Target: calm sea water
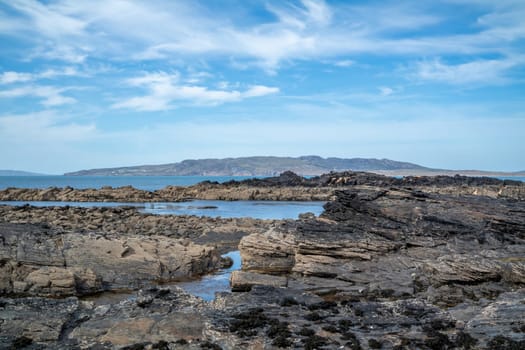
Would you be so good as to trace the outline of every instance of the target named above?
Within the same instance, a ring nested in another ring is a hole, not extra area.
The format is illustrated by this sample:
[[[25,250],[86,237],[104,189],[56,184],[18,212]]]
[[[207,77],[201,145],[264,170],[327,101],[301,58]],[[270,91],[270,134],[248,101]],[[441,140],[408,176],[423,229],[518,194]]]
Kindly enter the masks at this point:
[[[0,176],[0,190],[10,187],[25,188],[38,188],[43,189],[51,187],[64,187],[68,186],[79,189],[92,188],[100,188],[104,186],[119,187],[131,185],[135,188],[150,191],[161,189],[169,185],[182,186],[190,186],[206,180],[220,182],[220,183],[232,180],[240,181],[246,179],[256,177],[250,176]],[[497,178],[515,180],[525,182],[525,177],[499,177]]]
[[[104,186],[119,187],[131,185],[135,188],[145,190],[152,191],[163,188],[169,185],[184,186],[190,186],[206,180],[220,182],[220,183],[232,180],[238,181],[255,177],[243,176],[0,176],[0,189],[4,189],[9,187],[26,188],[38,188],[42,189],[52,187],[64,187],[68,186],[79,189],[92,188],[100,188]]]
[[[0,205],[16,205],[16,206],[28,204],[40,207],[68,206],[91,207],[115,207],[124,205],[138,207],[140,212],[162,215],[191,215],[213,217],[232,218],[249,217],[259,219],[297,219],[299,214],[309,212],[313,213],[318,216],[322,213],[324,202],[317,201],[309,202],[287,201],[230,201],[208,200],[196,200],[187,202],[141,203],[94,202],[27,201],[0,201]]]
[[[525,182],[525,177],[515,176],[508,176],[504,177],[497,177],[498,179],[507,180],[512,180]]]

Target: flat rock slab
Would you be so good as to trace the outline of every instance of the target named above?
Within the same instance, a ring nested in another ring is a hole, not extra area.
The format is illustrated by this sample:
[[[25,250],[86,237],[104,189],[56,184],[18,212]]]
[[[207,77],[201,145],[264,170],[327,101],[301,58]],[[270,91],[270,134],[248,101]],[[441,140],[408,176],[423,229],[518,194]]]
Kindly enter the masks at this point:
[[[275,276],[250,272],[240,271],[233,271],[230,278],[230,283],[232,291],[236,292],[241,291],[249,291],[253,286],[258,285],[262,286],[285,287],[287,286],[287,277],[279,276]]]
[[[212,247],[194,244],[188,241],[159,236],[154,237],[137,235],[118,236],[96,234],[58,233],[30,224],[12,224],[0,223],[0,287],[0,293],[5,294],[51,296],[57,297],[75,295],[83,295],[106,290],[125,289],[134,289],[155,282],[179,281],[195,277],[219,268],[221,259],[218,251]]]

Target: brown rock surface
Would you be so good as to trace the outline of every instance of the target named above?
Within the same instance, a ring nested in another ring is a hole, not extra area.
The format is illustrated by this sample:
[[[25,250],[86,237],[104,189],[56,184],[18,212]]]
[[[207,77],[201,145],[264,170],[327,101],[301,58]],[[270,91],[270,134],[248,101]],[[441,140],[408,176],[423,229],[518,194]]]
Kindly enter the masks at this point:
[[[96,234],[57,233],[52,230],[28,224],[10,224],[0,223],[0,262],[0,291],[5,294],[56,296],[88,294],[104,290],[136,288],[152,282],[185,280],[217,269],[220,265],[220,257],[217,250],[208,246],[197,245],[187,241],[159,236],[154,237],[135,235],[119,237]]]

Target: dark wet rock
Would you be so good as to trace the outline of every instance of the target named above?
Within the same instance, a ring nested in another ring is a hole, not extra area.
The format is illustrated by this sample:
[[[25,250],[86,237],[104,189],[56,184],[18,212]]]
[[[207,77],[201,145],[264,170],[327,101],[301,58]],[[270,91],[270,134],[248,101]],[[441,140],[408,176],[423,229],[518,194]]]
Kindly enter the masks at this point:
[[[278,227],[263,234],[255,234],[243,238],[240,245],[243,262],[243,270],[272,275],[281,274],[289,275],[288,285],[313,290],[309,284],[319,284],[319,291],[330,289],[335,293],[354,295],[373,295],[382,298],[410,296],[428,288],[454,284],[469,286],[484,283],[498,283],[523,284],[524,260],[519,256],[525,256],[525,203],[474,196],[461,197],[433,194],[428,194],[425,200],[405,190],[389,190],[370,188],[365,190],[350,190],[337,193],[337,200],[326,204],[325,211],[320,217]],[[510,225],[514,228],[510,233],[505,227]],[[507,224],[494,226],[494,222]]]
[[[12,342],[23,336],[26,340],[53,348],[136,348],[146,349],[187,347],[191,349],[212,346],[224,349],[251,348],[271,349],[277,347],[324,348],[328,349],[344,347],[352,349],[371,348],[419,348],[423,349],[464,348],[488,349],[498,345],[502,349],[523,344],[523,336],[506,327],[512,323],[519,326],[521,318],[509,319],[502,328],[486,323],[482,329],[463,324],[449,313],[427,302],[413,299],[390,301],[353,301],[342,303],[328,303],[319,297],[287,288],[254,286],[250,292],[220,295],[213,303],[206,303],[173,287],[142,290],[134,298],[115,304],[96,306],[90,302],[80,302],[75,298],[57,300],[42,298],[1,299],[0,317],[9,327],[0,327],[0,338]],[[516,306],[515,317],[523,314],[518,304],[524,296],[522,291],[517,294],[501,295],[498,302],[487,301],[487,308],[505,304],[508,309]],[[479,306],[474,313],[474,319],[491,316],[490,311]],[[282,300],[295,300],[282,306]],[[312,318],[313,312],[319,316]],[[54,316],[47,320],[54,311]]]
[[[240,246],[244,271],[257,273],[260,284],[276,285],[277,279],[287,278],[287,288],[313,293],[331,301],[307,306],[303,318],[311,324],[323,324],[337,317],[346,316],[334,324],[325,325],[323,330],[343,332],[349,347],[363,346],[391,348],[396,346],[417,348],[442,349],[458,347],[469,348],[489,348],[493,345],[512,346],[525,339],[519,318],[525,311],[517,300],[523,300],[525,241],[525,202],[493,199],[480,196],[456,196],[432,193],[420,194],[405,189],[369,188],[337,192],[337,200],[326,204],[324,213],[318,218],[305,218],[295,223],[287,223],[262,234],[253,234],[242,239]],[[421,327],[417,336],[404,334],[416,324]],[[351,313],[344,309],[334,307],[333,301],[345,301],[344,308],[351,306]],[[361,326],[378,327],[376,331],[363,334]],[[489,344],[490,340],[499,336],[495,343]]]
[[[0,298],[0,336],[12,339],[13,345],[24,343],[29,344],[35,342],[51,342],[59,340],[63,334],[63,330],[73,317],[79,308],[79,301],[75,298],[57,299],[35,298],[12,299],[4,298]]]

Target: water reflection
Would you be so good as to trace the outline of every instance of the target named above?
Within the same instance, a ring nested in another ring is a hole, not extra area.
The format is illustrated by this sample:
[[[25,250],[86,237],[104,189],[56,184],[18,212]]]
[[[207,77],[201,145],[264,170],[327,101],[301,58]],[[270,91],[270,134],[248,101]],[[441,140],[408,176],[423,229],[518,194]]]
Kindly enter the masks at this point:
[[[223,257],[230,257],[233,261],[233,265],[229,268],[221,270],[214,274],[207,275],[198,280],[186,282],[177,283],[176,286],[180,287],[190,294],[200,297],[206,301],[210,301],[214,299],[217,292],[231,292],[229,280],[232,271],[239,270],[242,264],[240,253],[239,251],[233,251],[223,255]]]
[[[67,207],[65,206],[90,208],[99,207],[107,207],[130,206],[136,207],[141,212],[159,215],[188,215],[229,218],[249,217],[257,219],[297,219],[299,214],[309,212],[313,213],[317,216],[322,213],[324,202],[318,201],[301,202],[297,201],[231,201],[209,200],[194,200],[186,202],[174,202],[170,203],[166,202],[131,203],[115,202],[74,202],[52,201],[0,201],[0,205],[22,206],[28,204],[32,206],[43,207]]]

